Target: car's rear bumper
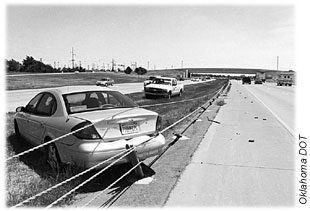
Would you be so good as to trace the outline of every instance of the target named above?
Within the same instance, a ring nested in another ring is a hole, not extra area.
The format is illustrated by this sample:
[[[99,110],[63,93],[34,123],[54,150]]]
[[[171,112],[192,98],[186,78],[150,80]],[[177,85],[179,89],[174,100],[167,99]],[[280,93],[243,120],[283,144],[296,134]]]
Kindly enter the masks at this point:
[[[66,154],[70,156],[70,163],[79,166],[87,168],[91,167],[100,163],[122,152],[126,152],[126,145],[133,145],[139,159],[144,160],[150,157],[155,156],[161,153],[166,143],[164,136],[159,134],[155,137],[151,137],[146,135],[138,137],[128,140],[119,140],[112,142],[96,141],[98,142],[90,141],[85,141],[78,143],[70,147],[75,150],[69,150]],[[117,160],[120,156],[108,161],[97,167],[98,168],[102,168],[108,165]],[[128,163],[130,162],[127,156],[124,157],[115,163],[116,164]]]

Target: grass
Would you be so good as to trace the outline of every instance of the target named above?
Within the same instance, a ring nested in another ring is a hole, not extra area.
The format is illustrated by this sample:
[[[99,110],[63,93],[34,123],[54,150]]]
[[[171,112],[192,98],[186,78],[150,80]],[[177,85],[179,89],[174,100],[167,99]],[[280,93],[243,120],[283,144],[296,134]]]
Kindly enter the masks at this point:
[[[141,106],[146,105],[166,103],[173,102],[180,102],[180,103],[169,104],[162,106],[156,106],[148,107],[147,109],[154,111],[158,113],[162,116],[162,124],[163,122],[162,128],[164,128],[175,122],[196,109],[197,107],[202,105],[214,95],[228,80],[217,80],[206,83],[203,83],[191,85],[186,86],[183,93],[181,97],[173,97],[172,99],[162,98],[147,99],[144,97],[144,93],[134,93],[127,95],[131,98]],[[194,99],[196,98],[200,98],[192,101],[181,102],[187,100]]]
[[[48,74],[44,75],[40,74],[38,75],[34,74],[30,74],[19,76],[11,76],[8,73],[6,78],[7,84],[6,89],[9,90],[27,89],[42,88],[54,87],[70,85],[94,85],[96,81],[103,77],[109,77],[114,79],[115,83],[128,83],[141,82],[145,80],[152,75],[164,75],[176,77],[177,75],[183,73],[179,71],[168,71],[162,70],[160,71],[150,71],[146,74],[141,76],[137,75],[136,73],[126,74],[122,72],[114,73],[116,72],[102,72],[71,74]],[[23,73],[15,73],[15,75],[19,75]]]
[[[68,169],[58,174],[52,171],[46,164],[44,160],[44,153],[37,150],[29,154],[24,155],[19,159],[15,159],[11,160],[6,163],[6,174],[7,194],[6,198],[8,207],[12,206],[64,180],[77,172],[73,169]],[[17,138],[14,132],[13,120],[14,116],[13,112],[12,113],[7,114],[7,142],[6,153],[7,157],[11,156],[31,148],[23,139]],[[81,181],[74,181],[56,190],[44,195],[38,200],[31,201],[27,206],[45,206],[51,203],[66,192],[70,188]],[[63,203],[67,203],[70,199],[70,198],[63,202]]]
[[[139,82],[143,81],[146,76],[141,77],[136,74],[132,74],[128,75],[124,73],[103,72],[101,73],[90,73],[68,74],[55,74],[39,75],[35,75],[11,76],[7,76],[7,90],[29,89],[38,88],[43,88],[63,86],[70,85],[94,85],[99,78],[108,77],[114,79],[115,83],[126,83]]]
[[[72,166],[66,166],[62,172],[57,173],[52,172],[46,164],[44,160],[44,153],[40,151],[36,150],[17,159],[11,160],[6,163],[6,187],[7,193],[6,198],[7,206],[11,207],[32,196],[78,173],[83,170]],[[218,80],[210,82],[186,86],[182,97],[174,97],[171,99],[164,98],[152,99],[146,99],[143,93],[135,93],[127,95],[140,105],[146,105],[171,102],[180,102],[174,104],[150,107],[148,109],[159,113],[163,118],[163,123],[162,128],[166,127],[194,110],[205,102],[218,91],[221,86],[228,82],[226,80]],[[129,168],[128,164],[111,168],[85,186],[78,190],[79,193],[86,193],[103,190],[105,188],[123,174]],[[25,205],[31,207],[41,207],[48,205],[98,171],[92,171],[87,174],[42,196]],[[6,152],[6,156],[9,157],[32,147],[27,145],[24,140],[17,137],[14,132],[14,125],[13,123],[14,113],[8,113],[6,116],[6,135],[7,139]],[[70,203],[72,196],[70,196],[56,206],[63,206]],[[203,96],[203,98],[184,103],[179,101],[197,98]],[[129,185],[125,182],[116,185],[116,187]]]

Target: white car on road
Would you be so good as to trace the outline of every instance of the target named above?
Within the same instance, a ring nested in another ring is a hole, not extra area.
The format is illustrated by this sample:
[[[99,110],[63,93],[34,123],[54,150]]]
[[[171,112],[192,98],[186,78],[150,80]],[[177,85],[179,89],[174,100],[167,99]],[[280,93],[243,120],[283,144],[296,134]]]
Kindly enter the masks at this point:
[[[113,156],[126,149],[126,145],[132,145],[137,147],[135,150],[139,159],[143,160],[161,153],[166,143],[165,137],[157,132],[161,121],[160,117],[157,113],[138,107],[131,99],[117,91],[112,90],[104,87],[88,86],[68,86],[64,87],[55,88],[40,92],[24,107],[18,107],[14,120],[15,132],[18,137],[22,137],[28,141],[33,145],[38,145],[69,133],[73,133],[45,147],[47,163],[54,169],[59,169],[61,163],[68,163],[87,168],[95,165]],[[129,162],[129,158],[125,157],[116,164]],[[104,167],[115,160],[112,160],[99,168]]]
[[[151,83],[144,87],[145,98],[146,97],[147,98],[151,96],[161,96],[168,97],[169,99],[173,96],[177,95],[181,96],[184,90],[184,85],[179,83],[178,82],[176,78],[164,77],[156,77]]]
[[[97,81],[96,84],[98,86],[106,86],[106,87],[110,85],[111,86],[113,86],[114,82],[115,84],[114,80],[108,77],[104,78],[102,78],[102,79]]]

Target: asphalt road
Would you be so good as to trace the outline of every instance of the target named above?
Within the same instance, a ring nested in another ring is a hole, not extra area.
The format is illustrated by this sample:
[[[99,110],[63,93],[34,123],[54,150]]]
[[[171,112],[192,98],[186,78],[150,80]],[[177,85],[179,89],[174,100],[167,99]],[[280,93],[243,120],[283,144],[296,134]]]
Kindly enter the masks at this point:
[[[242,85],[236,81],[232,81],[231,91],[225,99],[226,104],[222,106],[215,119],[216,123],[212,124],[200,144],[191,161],[184,171],[175,187],[171,192],[165,204],[166,207],[204,206],[294,206],[294,139],[292,134],[294,126],[294,94],[293,87],[277,87],[273,85]]]
[[[295,120],[295,87],[278,86],[274,83],[265,83],[262,85],[256,85],[244,86],[247,90],[255,96],[269,111],[273,113],[273,114],[290,133],[294,134],[295,123],[294,118]]]
[[[48,89],[46,88],[42,89],[32,89],[18,90],[6,91],[6,99],[7,97],[6,106],[6,112],[14,112],[18,106],[24,106],[38,93],[42,91]],[[121,92],[121,93],[126,94],[137,92],[142,92],[143,90],[143,82],[139,82],[141,83],[130,83],[116,84],[108,87],[111,88]],[[196,83],[200,83],[198,82],[193,82],[189,80],[187,80],[180,82],[185,85]],[[207,80],[209,81],[213,80],[212,78],[211,80]]]

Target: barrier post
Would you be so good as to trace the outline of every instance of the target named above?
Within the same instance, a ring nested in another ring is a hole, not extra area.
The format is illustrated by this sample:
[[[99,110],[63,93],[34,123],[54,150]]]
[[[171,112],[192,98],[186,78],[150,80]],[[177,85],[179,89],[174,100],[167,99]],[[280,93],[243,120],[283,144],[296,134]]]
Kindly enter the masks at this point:
[[[139,162],[139,158],[138,158],[135,150],[134,150],[129,154],[127,156],[128,158],[131,163],[132,166],[134,166],[138,164]],[[141,165],[138,165],[135,169],[135,174],[137,178],[137,179],[141,179],[144,178],[144,175]],[[133,148],[133,146],[132,145],[128,145],[127,143],[126,148],[128,150]]]

